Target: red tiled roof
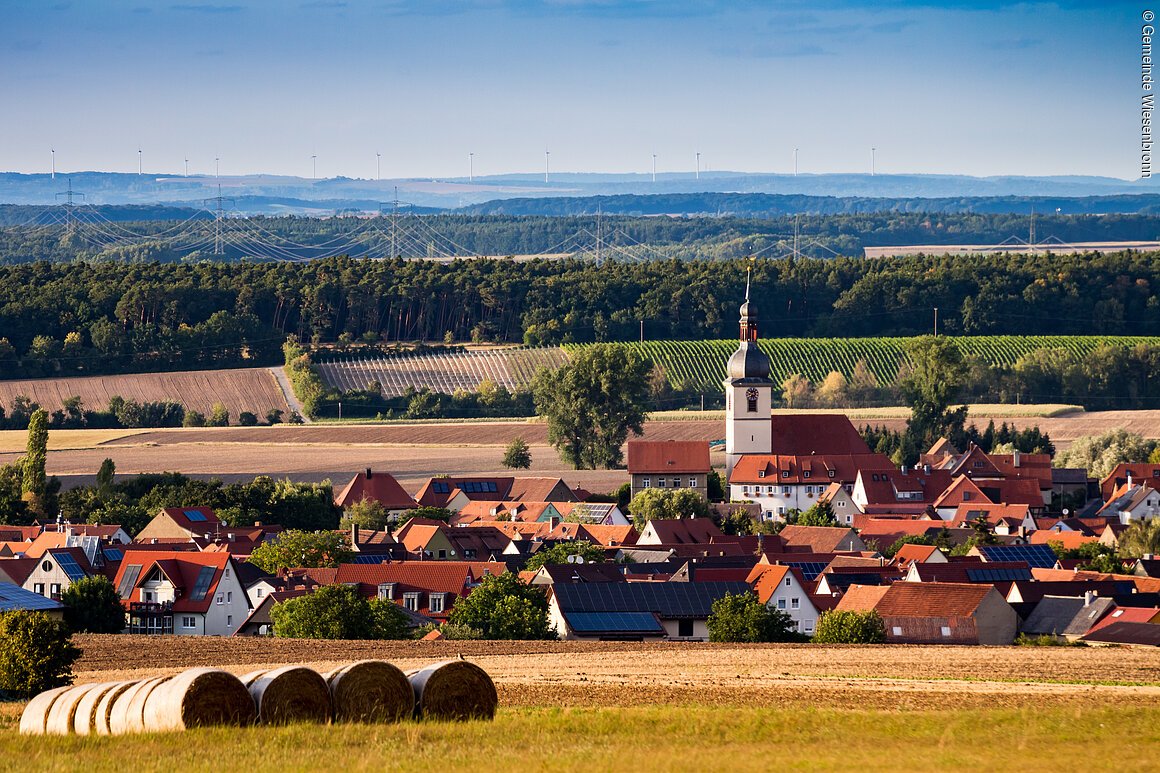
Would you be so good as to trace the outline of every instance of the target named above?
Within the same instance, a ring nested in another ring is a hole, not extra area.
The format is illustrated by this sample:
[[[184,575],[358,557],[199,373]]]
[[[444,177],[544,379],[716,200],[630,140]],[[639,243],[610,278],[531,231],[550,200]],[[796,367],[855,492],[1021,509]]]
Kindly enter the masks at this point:
[[[1156,623],[1160,618],[1160,608],[1152,607],[1116,607],[1088,630],[1088,634],[1118,622],[1145,623]]]
[[[838,610],[864,612],[874,610],[881,601],[891,586],[887,585],[874,586],[856,585],[851,585],[842,596],[834,608]]]
[[[870,450],[861,435],[847,417],[842,414],[779,414],[772,415],[772,449],[775,454],[802,455],[816,454],[871,454]]]
[[[0,578],[7,576],[14,584],[23,585],[40,561],[40,557],[26,557],[24,558],[8,558],[0,559]]]
[[[850,538],[860,543],[860,540],[850,527],[829,527],[786,525],[779,534],[788,553],[795,547],[808,548],[810,552],[817,553],[833,552],[844,549],[861,549],[856,546],[850,546]]]
[[[630,474],[647,473],[707,473],[711,468],[708,441],[679,441],[675,440],[657,441],[633,440],[627,443],[627,468]]]
[[[896,469],[888,470],[872,470],[860,473],[861,487],[865,493],[867,505],[882,505],[894,508],[917,507],[920,511],[925,509],[925,505],[932,503],[948,488],[952,481],[951,473],[946,470],[932,470],[928,472],[916,469],[909,470],[905,473]],[[919,493],[920,497],[913,499],[900,499],[898,494],[904,492]]]
[[[461,490],[469,500],[507,500],[515,481],[514,477],[442,477],[429,479],[420,490],[415,498],[420,506],[445,507]],[[494,483],[495,490],[483,492],[464,492],[462,486],[469,483]],[[444,485],[449,489],[445,492],[440,492],[435,489]]]
[[[119,567],[113,583],[119,591],[126,569],[132,565],[141,566],[140,572],[128,598],[122,600],[126,606],[132,601],[137,601],[135,591],[149,576],[154,566],[159,566],[177,589],[176,599],[173,604],[173,612],[193,612],[204,613],[211,605],[215,591],[226,567],[232,559],[228,553],[216,553],[177,551],[136,550],[126,554]],[[192,599],[191,594],[202,567],[210,566],[216,569],[205,597],[199,600]]]
[[[767,604],[774,593],[784,580],[786,574],[790,572],[790,567],[782,565],[775,565],[757,564],[749,572],[745,579],[753,588],[761,603]],[[803,589],[807,588],[803,581],[802,585]]]
[[[864,611],[873,608],[884,617],[964,618],[972,616],[987,595],[996,592],[992,586],[985,584],[933,583],[918,583],[898,582],[882,588],[875,588],[877,592],[864,590],[865,586],[851,586],[836,608]]]
[[[335,505],[346,508],[360,501],[368,499],[376,501],[389,510],[404,510],[416,507],[415,499],[411,497],[391,474],[382,472],[374,472],[369,469],[365,472],[358,472],[335,498]]]
[[[659,542],[667,545],[678,544],[684,544],[707,545],[713,537],[721,537],[722,533],[711,518],[683,518],[679,519],[656,519],[649,522]],[[638,539],[637,547],[646,548],[653,547],[648,544],[641,544]]]
[[[1100,482],[1100,490],[1102,498],[1106,501],[1117,487],[1126,483],[1129,472],[1135,485],[1149,483],[1154,488],[1160,489],[1160,464],[1140,463],[1120,463],[1104,478]]]
[[[1059,542],[1066,551],[1078,548],[1087,543],[1100,541],[1098,537],[1075,531],[1063,531],[1059,532],[1038,530],[1030,534],[1028,541],[1032,544],[1049,544],[1055,542]]]
[[[933,503],[936,508],[958,507],[964,503],[975,502],[990,502],[973,480],[964,475],[958,475],[947,488]]]
[[[552,502],[571,502],[579,501],[572,489],[561,478],[541,477],[519,477],[513,479],[511,486],[506,498],[510,500],[541,503]]]
[[[842,455],[838,454],[795,455],[774,455],[746,454],[737,461],[730,479],[731,484],[803,484],[854,483],[860,470],[889,470],[894,467],[887,456],[880,454]]]

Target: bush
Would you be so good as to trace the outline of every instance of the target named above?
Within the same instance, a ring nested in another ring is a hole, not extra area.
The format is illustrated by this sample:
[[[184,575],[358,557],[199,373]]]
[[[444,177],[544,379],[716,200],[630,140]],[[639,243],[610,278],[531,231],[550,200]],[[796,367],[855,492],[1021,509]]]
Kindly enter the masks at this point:
[[[42,612],[16,611],[0,614],[0,692],[13,698],[26,699],[48,689],[71,684],[73,680],[72,665],[81,656],[81,651],[73,645],[67,624],[50,618]]]
[[[557,639],[555,629],[549,628],[547,599],[543,588],[526,585],[514,574],[506,572],[499,575],[488,575],[468,596],[457,601],[449,616],[449,622],[478,630],[486,639],[515,639],[530,640]]]
[[[744,642],[748,643],[806,641],[808,637],[798,634],[795,624],[787,613],[771,609],[751,593],[745,592],[738,594],[728,594],[713,602],[711,613],[707,621],[710,642]]]
[[[303,596],[275,604],[271,613],[276,638],[338,639],[393,639],[404,638],[408,635],[406,614],[390,601],[366,600],[354,588],[344,585],[329,585]]]
[[[239,426],[256,426],[258,423],[258,418],[254,413],[247,411],[243,411],[238,414],[238,422]]]
[[[1030,636],[1024,633],[1020,633],[1014,640],[1014,644],[1017,646],[1055,647],[1053,646],[1077,646],[1084,647],[1088,646],[1085,642],[1075,641],[1069,641],[1063,638],[1053,636],[1049,634],[1045,634],[1037,636]]]
[[[422,638],[434,630],[438,630],[447,640],[483,640],[483,634],[480,630],[463,625],[451,623],[446,623],[439,625],[432,623],[417,628],[414,634],[416,638]]]
[[[521,437],[517,437],[511,441],[506,448],[502,463],[504,467],[511,469],[526,469],[530,468],[532,460],[529,446],[525,440]]]
[[[860,612],[836,610],[831,610],[820,615],[813,641],[817,643],[840,644],[875,644],[884,643],[886,639],[885,626],[881,617],[876,611]]]
[[[119,596],[111,581],[105,576],[98,575],[73,582],[63,593],[60,601],[66,605],[65,619],[72,631],[79,633],[119,633],[123,630],[125,622],[125,613]]]

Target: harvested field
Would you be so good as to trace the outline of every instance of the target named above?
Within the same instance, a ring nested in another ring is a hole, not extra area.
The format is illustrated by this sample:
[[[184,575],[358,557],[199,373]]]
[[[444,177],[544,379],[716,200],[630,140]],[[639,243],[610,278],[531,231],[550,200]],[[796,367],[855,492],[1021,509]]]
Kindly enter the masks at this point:
[[[188,409],[208,414],[215,403],[225,404],[234,418],[242,411],[251,411],[260,417],[273,407],[289,414],[290,408],[275,378],[268,368],[236,369],[176,372],[6,381],[0,381],[0,404],[9,407],[16,396],[23,394],[50,412],[61,408],[65,399],[78,395],[88,410],[104,410],[115,395],[141,402],[171,401],[180,403]]]

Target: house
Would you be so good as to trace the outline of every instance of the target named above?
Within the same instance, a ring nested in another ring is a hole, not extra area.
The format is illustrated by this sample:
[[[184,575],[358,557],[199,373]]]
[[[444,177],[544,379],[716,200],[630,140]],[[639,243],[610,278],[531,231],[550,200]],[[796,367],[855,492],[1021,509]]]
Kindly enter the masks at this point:
[[[835,413],[778,413],[771,416],[771,429],[772,445],[770,453],[800,456],[813,454],[824,455],[873,455],[862,436],[846,415]]]
[[[1160,624],[1160,607],[1133,607],[1115,606],[1109,613],[1104,616],[1093,626],[1089,629],[1088,633],[1092,633],[1115,623],[1120,622]]]
[[[56,620],[63,620],[65,606],[57,600],[48,598],[41,594],[28,591],[13,583],[0,581],[0,614],[16,611],[29,611],[42,612]]]
[[[859,471],[852,492],[852,498],[862,512],[869,514],[886,513],[918,515],[927,512],[950,485],[953,479],[949,471],[930,468],[899,469]]]
[[[294,598],[303,596],[312,591],[303,588],[293,590],[272,592],[257,601],[257,605],[233,634],[235,636],[272,636],[274,632],[273,622],[271,613],[275,604]]]
[[[985,502],[962,502],[955,511],[950,519],[954,523],[968,526],[981,518],[991,525],[994,533],[1005,536],[1033,532],[1038,528],[1028,505],[997,504]]]
[[[707,545],[714,539],[725,536],[711,518],[683,518],[679,519],[656,519],[650,520],[640,534],[635,543],[637,547],[682,545],[680,544]]]
[[[1140,463],[1120,463],[1099,482],[1099,495],[1105,502],[1111,499],[1115,491],[1126,485],[1150,485],[1154,488],[1160,489],[1160,464]]]
[[[549,595],[549,622],[564,640],[663,640],[708,641],[707,621],[713,602],[729,594],[745,594],[751,592],[748,584],[743,582],[634,582],[610,583],[561,583],[552,585]]]
[[[1138,484],[1129,482],[1115,489],[1105,505],[1098,511],[1098,515],[1118,518],[1120,523],[1127,525],[1139,521],[1148,521],[1160,515],[1160,491],[1146,484]]]
[[[239,577],[235,559],[227,553],[160,550],[135,550],[127,552],[115,575],[114,584],[127,611],[127,633],[231,636],[250,614],[251,606],[246,590]]]
[[[863,514],[854,500],[852,495],[853,483],[846,485],[834,481],[827,487],[819,498],[819,503],[828,502],[835,517],[841,525],[852,526],[856,516]]]
[[[1021,626],[1021,633],[1030,636],[1052,636],[1073,641],[1087,634],[1101,619],[1115,608],[1115,600],[1108,598],[1100,598],[1091,593],[1081,596],[1044,596],[1036,605]]]
[[[569,502],[578,500],[575,494],[560,478],[531,477],[527,478],[503,477],[448,477],[430,478],[420,490],[415,498],[419,505],[443,508],[457,512],[469,502],[477,500],[498,501]]]
[[[426,518],[412,517],[393,534],[394,539],[405,547],[408,554],[419,559],[429,559],[450,560],[456,558],[453,554],[455,548],[450,539],[451,528],[441,521]]]
[[[354,587],[365,597],[391,601],[406,610],[433,620],[446,621],[455,602],[470,593],[485,576],[502,574],[508,570],[505,564],[493,562],[449,561],[406,561],[370,565],[360,564],[342,564],[337,569],[334,582]]]
[[[708,477],[711,469],[708,441],[678,441],[674,440],[658,441],[632,440],[627,443],[627,466],[631,481],[631,496],[634,497],[643,490],[650,488],[691,489],[708,501]]]
[[[1024,561],[1031,567],[1049,569],[1056,567],[1058,560],[1054,552],[1048,545],[1042,544],[1032,545],[978,545],[969,551],[968,555],[980,557],[984,562],[1001,562]]]
[[[785,552],[790,553],[797,551],[815,553],[833,553],[851,551],[866,551],[866,545],[853,529],[846,527],[834,527],[800,526],[791,524],[783,528],[779,535],[784,545]]]
[[[1006,595],[1007,601],[1013,604],[1036,602],[1047,596],[1066,596],[1083,598],[1090,593],[1100,597],[1112,598],[1117,596],[1132,594],[1134,589],[1130,581],[1076,579],[1071,581],[1050,581],[1038,580],[1013,582]]]
[[[907,543],[903,545],[895,554],[892,562],[901,569],[908,569],[912,563],[925,563],[944,564],[948,562],[946,554],[935,545],[928,545]]]
[[[1023,561],[999,562],[965,561],[956,560],[952,562],[911,562],[902,581],[928,583],[934,582],[947,583],[987,583],[1003,589],[1010,587],[1010,583],[1018,581],[1031,581],[1033,576],[1027,563]]]
[[[55,600],[60,600],[62,594],[73,583],[92,575],[94,571],[84,551],[77,547],[61,547],[47,550],[39,557],[34,560],[34,566],[22,584],[24,589]]]
[[[363,472],[357,473],[340,493],[336,495],[334,501],[336,505],[346,510],[356,503],[367,500],[378,502],[387,512],[390,517],[397,518],[407,511],[418,507],[415,499],[409,495],[391,474],[380,472],[376,473],[369,467]]]
[[[887,642],[903,644],[962,644],[1007,645],[1012,644],[1017,631],[1018,617],[1015,611],[992,586],[983,584],[936,583],[916,583],[900,582],[881,588],[852,586],[836,605],[835,609],[855,611],[877,611],[885,623]]]
[[[534,585],[553,585],[557,583],[591,583],[624,582],[626,577],[622,566],[609,563],[587,563],[583,564],[546,564],[532,574],[527,584]]]
[[[1116,622],[1106,627],[1082,637],[1081,641],[1090,644],[1107,645],[1160,647],[1160,625],[1148,623]]]
[[[171,507],[162,509],[137,535],[133,542],[147,544],[157,544],[174,541],[187,541],[195,538],[211,538],[221,532],[221,524],[214,511],[209,507],[183,508]]]
[[[750,570],[746,582],[751,586],[761,602],[770,608],[786,613],[794,622],[796,629],[803,634],[812,635],[815,631],[819,612],[809,592],[809,586],[800,570],[790,566],[758,564]]]
[[[29,576],[37,566],[39,559],[30,557],[19,557],[15,558],[0,558],[0,582],[7,582],[22,587]]]
[[[888,457],[881,454],[840,455],[808,454],[804,456],[747,454],[740,457],[735,464],[729,484],[729,493],[732,500],[748,500],[760,505],[764,519],[783,518],[791,510],[804,511],[818,503],[833,484],[838,484],[850,493],[860,472],[867,470],[894,470]]]

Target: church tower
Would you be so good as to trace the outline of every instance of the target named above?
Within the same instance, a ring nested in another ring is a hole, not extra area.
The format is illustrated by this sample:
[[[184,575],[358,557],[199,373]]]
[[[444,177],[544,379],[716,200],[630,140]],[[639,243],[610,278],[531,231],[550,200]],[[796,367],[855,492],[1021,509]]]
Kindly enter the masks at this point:
[[[726,471],[728,480],[737,461],[744,454],[772,454],[772,392],[774,384],[770,379],[770,361],[758,346],[757,312],[749,300],[749,278],[747,274],[745,301],[740,308],[740,340],[738,348],[728,360],[727,377],[723,382],[726,396]]]

